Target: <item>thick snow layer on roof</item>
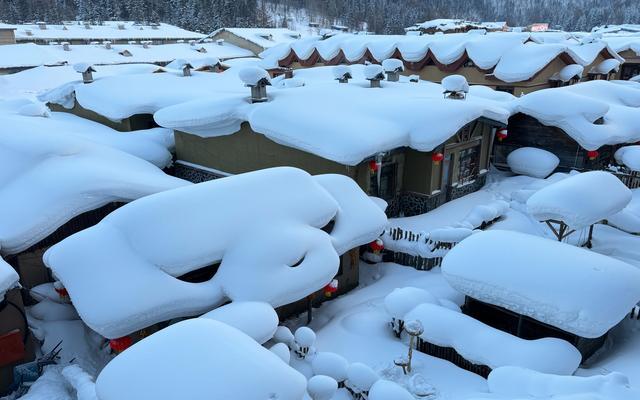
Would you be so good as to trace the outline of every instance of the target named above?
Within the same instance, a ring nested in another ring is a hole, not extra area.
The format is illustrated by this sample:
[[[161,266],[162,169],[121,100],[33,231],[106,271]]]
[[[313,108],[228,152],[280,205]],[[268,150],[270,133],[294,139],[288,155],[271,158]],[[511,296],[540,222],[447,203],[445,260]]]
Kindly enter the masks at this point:
[[[95,383],[99,400],[170,399],[203,399],[213,397],[223,399],[252,400],[261,399],[302,400],[306,386],[305,378],[275,355],[238,330],[216,321],[199,318],[181,322],[164,329],[142,340],[116,357],[103,370]]]
[[[623,165],[633,171],[640,171],[640,145],[635,145],[631,146],[626,146],[622,147],[615,152],[614,156],[617,163]]]
[[[559,80],[563,82],[567,82],[574,78],[580,79],[584,71],[584,66],[577,64],[569,64],[562,68],[558,73],[554,74],[551,78],[553,80]]]
[[[606,59],[601,62],[597,65],[592,68],[589,72],[597,74],[608,74],[614,71],[617,71],[620,66],[621,62],[616,59]]]
[[[17,253],[39,242],[75,216],[115,201],[129,201],[154,193],[188,184],[188,182],[167,175],[151,163],[116,149],[96,143],[115,144],[131,150],[137,149],[149,155],[153,154],[154,138],[144,139],[133,136],[129,139],[110,137],[102,132],[89,132],[93,123],[69,116],[47,118],[6,115],[0,109],[0,116],[3,126],[12,128],[3,130],[0,135],[0,219],[4,222],[0,227],[0,250],[5,254]],[[156,150],[162,154],[168,151],[158,144]],[[60,132],[55,130],[68,128],[73,130]]]
[[[379,152],[406,146],[422,151],[430,151],[454,135],[460,128],[481,117],[504,123],[508,120],[511,105],[509,101],[499,102],[487,97],[485,91],[473,92],[463,101],[443,99],[441,85],[424,82],[415,85],[407,82],[382,82],[382,89],[372,89],[364,79],[363,66],[359,65],[351,68],[354,78],[348,85],[335,82],[331,66],[296,72],[296,77],[305,81],[305,87],[268,90],[270,101],[258,104],[248,103],[248,89],[239,94],[187,102],[160,110],[153,116],[159,125],[207,137],[234,134],[242,122],[248,121],[253,130],[280,144],[295,148],[347,165],[354,165]],[[78,93],[78,100],[83,104],[83,97]]]
[[[468,93],[469,89],[469,85],[465,77],[461,75],[449,75],[442,80],[442,86],[445,92],[459,92]]]
[[[92,329],[106,337],[119,337],[158,322],[181,316],[195,315],[212,310],[229,299],[235,301],[261,301],[280,306],[296,301],[320,289],[330,282],[338,270],[338,249],[366,244],[379,236],[386,223],[384,214],[349,177],[334,175],[313,177],[298,169],[283,167],[247,173],[157,194],[121,207],[95,226],[71,237],[50,249],[44,256],[45,262],[65,285],[81,317]],[[218,272],[209,281],[193,284],[175,278],[187,273],[220,262]],[[335,218],[334,235],[320,230]],[[127,275],[127,280],[112,280],[114,276]],[[363,219],[364,209],[370,214],[368,220]],[[339,196],[332,196],[333,190],[341,192]]]
[[[596,375],[587,377],[581,376],[561,376],[543,373],[516,366],[506,366],[492,371],[488,378],[490,392],[512,398],[516,397],[553,398],[559,398],[570,395],[572,399],[594,399],[610,400],[640,398],[640,392],[632,388],[627,377],[617,372],[609,373],[605,375]]]
[[[640,189],[632,189],[632,200],[623,210],[607,218],[607,223],[629,233],[640,233]]]
[[[517,103],[517,110],[535,118],[545,125],[558,127],[579,143],[585,150],[596,150],[604,145],[611,145],[623,143],[633,143],[640,140],[640,84],[619,84],[611,81],[595,80],[565,87],[536,91],[520,98]],[[595,123],[600,117],[605,121],[601,124]]]
[[[394,318],[399,319],[403,319],[406,314],[418,305],[425,303],[438,304],[438,299],[425,289],[410,287],[405,287],[403,288],[396,288],[384,298],[384,302],[385,310]]]
[[[12,44],[0,46],[0,69],[9,68],[14,68],[33,67],[47,65],[61,65],[66,59],[57,54],[52,54],[46,47],[28,43],[30,44]]]
[[[205,35],[185,30],[176,26],[162,23],[155,27],[141,24],[130,21],[105,21],[100,25],[92,24],[88,30],[81,21],[63,25],[55,24],[47,24],[46,29],[42,29],[36,24],[24,24],[16,25],[16,41],[53,40],[124,40],[147,40],[158,39],[162,40],[193,39],[202,39]],[[119,25],[123,25],[124,29],[119,29]]]
[[[249,66],[241,68],[238,72],[238,77],[242,80],[245,85],[250,86],[257,86],[259,82],[270,82],[270,78],[268,72],[261,68],[253,66]]]
[[[284,28],[222,28],[210,34],[209,37],[213,37],[219,33],[226,31],[259,46],[264,49],[270,48],[279,44],[295,42],[302,37],[303,33]]]
[[[224,323],[241,331],[261,344],[266,342],[272,338],[278,326],[279,320],[277,314],[271,305],[263,302],[234,302],[223,306],[204,314],[200,317],[215,320]]]
[[[629,311],[640,299],[640,272],[634,267],[618,260],[570,245],[535,236],[514,232],[491,230],[472,235],[453,248],[445,257],[442,264],[442,271],[446,279],[454,288],[475,299],[502,307],[583,337],[592,338],[600,337],[624,318]]]
[[[19,276],[12,266],[7,263],[0,256],[0,301],[4,300],[4,296],[8,290],[18,287]]]
[[[532,216],[540,221],[553,219],[562,221],[574,229],[583,228],[603,220],[619,212],[628,205],[632,197],[631,191],[613,174],[603,171],[591,171],[574,175],[545,187],[534,194],[527,200],[527,210]]]
[[[405,321],[417,320],[421,322],[424,327],[424,333],[419,337],[428,342],[443,347],[452,347],[463,357],[474,364],[486,365],[493,369],[504,366],[520,366],[543,372],[564,375],[572,375],[581,362],[581,356],[579,351],[567,341],[555,338],[545,338],[537,340],[525,340],[486,325],[464,314],[439,306],[431,304],[424,304],[416,307],[405,316]]]
[[[530,147],[522,147],[511,152],[507,157],[507,162],[510,168],[514,173],[533,177],[543,179],[550,175],[558,165],[560,160],[556,155],[548,151],[542,149]]]
[[[16,99],[17,100],[0,101],[0,126],[10,127],[20,126],[24,129],[44,133],[51,132],[65,136],[78,137],[126,152],[149,162],[160,168],[164,168],[170,164],[172,160],[171,150],[173,150],[174,144],[173,131],[163,128],[156,128],[131,132],[124,134],[99,123],[79,117],[69,113],[57,112],[51,112],[41,103],[28,100]],[[38,106],[44,108],[44,112],[35,112]],[[33,113],[27,113],[27,107],[32,108]],[[47,118],[40,118],[44,114]]]

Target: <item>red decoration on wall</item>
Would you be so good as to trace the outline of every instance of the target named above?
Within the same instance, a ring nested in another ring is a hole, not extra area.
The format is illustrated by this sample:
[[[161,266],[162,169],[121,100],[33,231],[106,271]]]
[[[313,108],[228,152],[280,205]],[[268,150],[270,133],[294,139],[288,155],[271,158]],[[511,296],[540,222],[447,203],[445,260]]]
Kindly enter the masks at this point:
[[[587,153],[588,159],[592,161],[596,159],[599,155],[599,152],[597,151],[588,151]]]
[[[370,246],[371,250],[376,254],[379,254],[384,248],[384,244],[382,240],[380,239],[376,239],[375,241],[371,242],[369,246]]]
[[[109,342],[110,347],[114,352],[119,353],[125,350],[130,347],[133,343],[131,337],[127,336],[115,339],[111,339]]]
[[[369,162],[369,168],[371,173],[374,173],[378,171],[380,166],[375,160],[373,160]]]
[[[434,164],[439,165],[440,163],[444,158],[444,157],[443,153],[437,152],[432,154],[432,160]]]
[[[332,281],[323,288],[324,295],[327,297],[331,297],[338,289],[338,284],[339,286],[338,280],[334,279]]]
[[[499,130],[498,128],[496,135],[498,139],[498,141],[502,141],[508,137],[508,130],[505,128],[500,128]]]

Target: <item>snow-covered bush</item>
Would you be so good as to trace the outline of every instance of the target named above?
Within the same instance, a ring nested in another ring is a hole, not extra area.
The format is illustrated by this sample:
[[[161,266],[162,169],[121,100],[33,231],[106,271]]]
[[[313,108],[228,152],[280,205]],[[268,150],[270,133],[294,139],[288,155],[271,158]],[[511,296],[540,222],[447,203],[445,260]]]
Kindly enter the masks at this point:
[[[311,351],[316,339],[316,335],[314,331],[307,327],[301,327],[296,330],[294,337],[295,339],[295,347],[294,351],[300,358],[304,359]]]
[[[333,397],[337,390],[338,386],[336,381],[332,378],[328,376],[322,375],[317,375],[309,379],[307,386],[307,391],[312,400],[329,400]]]
[[[401,386],[394,382],[386,380],[380,379],[373,384],[369,392],[367,400],[415,400],[414,396]]]
[[[251,337],[259,343],[262,344],[271,339],[278,327],[278,316],[272,306],[267,303],[261,302],[233,302],[213,310],[199,317],[216,320],[238,329]]]
[[[286,344],[282,343],[277,343],[271,347],[270,351],[276,355],[281,359],[287,364],[291,363],[290,362],[290,350],[288,346]]]
[[[349,364],[345,358],[335,353],[329,352],[318,352],[312,361],[312,370],[315,375],[325,375],[334,379],[339,383],[344,382],[348,377],[347,373]]]
[[[290,348],[294,348],[295,339],[293,334],[289,328],[285,326],[278,326],[273,336],[273,340],[278,343],[282,343],[286,345]]]
[[[349,388],[355,395],[361,395],[355,398],[358,399],[367,398],[362,396],[362,395],[366,396],[373,385],[380,377],[368,366],[362,363],[356,362],[348,366],[347,373],[347,380],[344,385]]]
[[[537,178],[545,178],[551,174],[557,167],[560,161],[556,155],[548,151],[542,149],[531,147],[522,147],[511,152],[507,157],[507,163],[512,171],[517,174],[530,176]]]
[[[419,304],[427,303],[438,304],[438,300],[429,292],[423,289],[412,287],[406,287],[395,289],[385,297],[384,302],[385,308],[392,318],[390,325],[398,339],[404,328],[404,316]]]

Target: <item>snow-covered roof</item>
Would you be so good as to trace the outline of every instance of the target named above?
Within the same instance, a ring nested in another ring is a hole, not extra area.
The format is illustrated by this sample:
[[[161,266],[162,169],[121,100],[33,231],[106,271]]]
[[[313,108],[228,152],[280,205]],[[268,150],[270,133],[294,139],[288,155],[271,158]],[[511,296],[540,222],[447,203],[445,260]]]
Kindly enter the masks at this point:
[[[207,137],[227,135],[237,132],[242,122],[249,122],[253,130],[278,143],[305,151],[347,165],[355,165],[376,153],[406,146],[422,151],[430,151],[450,138],[460,129],[480,117],[506,124],[510,113],[508,100],[503,102],[494,101],[494,91],[473,90],[464,102],[442,98],[442,86],[426,82],[411,84],[404,78],[399,82],[382,82],[382,89],[371,89],[365,79],[364,66],[355,64],[351,69],[354,79],[348,84],[341,84],[334,81],[332,66],[296,71],[296,78],[306,82],[304,87],[269,90],[269,102],[252,104],[247,101],[248,91],[232,95],[203,98],[159,110],[154,117],[158,125]],[[82,105],[83,98],[78,93],[78,99]]]
[[[289,400],[302,400],[306,386],[306,378],[275,355],[238,330],[220,322],[199,318],[180,322],[162,330],[140,341],[116,357],[102,370],[96,382],[96,390],[99,400],[170,399],[199,399],[212,398],[246,400],[268,399]]]
[[[386,224],[385,214],[350,178],[340,175],[324,175],[313,177],[298,169],[283,167],[243,174],[160,193],[128,204],[113,212],[96,226],[79,233],[50,248],[43,259],[66,287],[81,317],[92,329],[106,337],[119,337],[164,320],[207,312],[229,299],[236,301],[263,301],[275,306],[288,304],[320,289],[332,280],[338,270],[339,254],[373,240],[380,235]],[[182,281],[176,277],[221,261],[218,272],[209,281],[195,284]],[[330,235],[320,229],[333,219],[335,223]],[[126,279],[112,279],[113,276],[126,276]]]
[[[233,34],[258,46],[263,49],[267,49],[280,44],[287,43],[287,44],[298,40],[302,37],[303,33],[284,28],[221,28],[211,33],[208,37],[214,37],[218,34],[226,31]]]
[[[571,64],[565,66],[558,72],[554,74],[551,78],[553,80],[559,80],[563,82],[567,82],[574,78],[580,79],[584,71],[584,66],[577,64]],[[612,60],[619,62],[614,59],[609,59]]]
[[[545,89],[530,93],[518,99],[517,106],[518,111],[533,117],[545,125],[558,127],[575,140],[586,150],[596,150],[605,145],[611,145],[625,143],[634,143],[640,140],[640,84],[634,83],[622,84],[610,81],[600,80],[596,80],[559,88]],[[605,121],[601,124],[595,122],[601,118]]]
[[[601,62],[597,65],[592,68],[589,72],[595,74],[602,74],[606,75],[614,71],[617,71],[621,63],[620,60],[614,59],[606,59]]]
[[[165,23],[161,23],[154,26],[146,24],[141,24],[130,21],[104,21],[101,25],[93,24],[89,25],[90,29],[86,28],[84,23],[77,21],[63,25],[57,24],[46,24],[46,29],[42,29],[36,24],[25,24],[15,25],[16,29],[15,34],[17,41],[27,41],[44,40],[48,41],[75,40],[149,40],[194,40],[203,39],[205,35],[187,30]]]
[[[633,171],[640,171],[640,145],[635,145],[631,146],[626,146],[622,147],[615,152],[614,156],[617,163],[625,166]]]
[[[167,148],[160,143],[165,139],[159,131],[143,133],[129,137],[121,136],[104,128],[96,130],[98,124],[65,115],[46,117],[20,115],[32,111],[35,107],[31,104],[22,105],[16,112],[6,112],[6,102],[0,102],[0,121],[5,128],[0,135],[0,218],[4,222],[0,226],[0,251],[4,254],[12,254],[22,251],[39,242],[75,216],[115,201],[128,201],[160,191],[185,185],[185,181],[169,176],[149,162],[120,150],[118,148],[159,160],[167,157]]]
[[[567,341],[555,338],[545,338],[537,340],[525,340],[489,326],[466,315],[435,304],[421,304],[405,315],[404,321],[420,321],[424,328],[424,332],[420,337],[430,343],[443,347],[452,347],[463,357],[474,364],[486,365],[493,369],[504,366],[517,366],[529,368],[537,371],[562,375],[572,375],[581,363],[581,353]]]
[[[14,288],[19,286],[19,277],[17,273],[11,265],[10,265],[0,257],[0,301],[2,301],[7,291]]]
[[[67,51],[64,44],[40,45],[29,43],[1,46],[0,51],[0,68],[29,67],[44,65],[57,65],[65,62],[70,64],[87,63],[94,65],[124,64],[137,63],[167,63],[175,59],[184,59],[190,62],[216,57],[223,60],[241,57],[252,57],[253,53],[232,44],[225,42],[220,44],[214,43],[199,43],[194,46],[188,43],[181,43],[150,45],[145,48],[143,44],[112,44],[109,49],[103,44],[66,45]]]
[[[458,34],[412,36],[339,34],[327,39],[307,38],[293,43],[276,46],[261,53],[261,57],[272,62],[286,60],[306,60],[318,55],[318,63],[323,62],[331,64],[348,63],[359,63],[365,58],[373,62],[380,62],[391,57],[403,59],[408,69],[419,69],[430,61],[440,66],[461,63],[468,58],[479,68],[491,72],[494,77],[505,82],[516,82],[529,80],[556,58],[561,56],[571,64],[590,65],[602,52],[609,53],[610,57],[622,60],[605,42],[599,41],[583,44],[567,33],[558,34],[553,36],[537,34],[505,32],[493,32],[485,34],[466,33]]]
[[[438,19],[435,19],[416,24],[412,27],[406,28],[407,31],[416,30],[424,30],[435,29],[436,31],[445,32],[453,31],[459,29],[479,29],[502,30],[507,26],[506,22],[476,22],[460,19],[449,19],[442,18]]]
[[[470,236],[454,247],[443,259],[442,271],[446,279],[454,288],[471,297],[484,302],[499,306],[583,337],[592,338],[600,337],[622,320],[633,306],[640,300],[640,270],[616,259],[570,245],[544,238],[511,231],[489,230]]]
[[[543,179],[550,175],[557,167],[560,161],[556,155],[546,150],[532,147],[520,147],[510,153],[507,157],[507,163],[512,171],[515,173]]]
[[[551,220],[561,220],[574,229],[579,229],[601,221],[619,212],[628,205],[632,197],[631,191],[613,174],[603,171],[590,171],[571,176],[567,178],[544,187],[529,198],[527,202],[527,210],[532,216],[540,221]]]
[[[608,33],[616,33],[623,32],[636,33],[640,33],[640,25],[636,24],[608,24],[606,25],[593,27],[591,31],[593,32],[605,34]]]

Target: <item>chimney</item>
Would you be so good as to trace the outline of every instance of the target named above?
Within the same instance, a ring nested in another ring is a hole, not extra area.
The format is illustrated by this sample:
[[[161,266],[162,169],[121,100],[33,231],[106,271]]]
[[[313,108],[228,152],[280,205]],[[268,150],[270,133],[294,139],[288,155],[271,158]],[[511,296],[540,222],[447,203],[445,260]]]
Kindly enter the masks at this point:
[[[196,43],[196,41],[194,40],[190,40],[189,42],[190,46],[195,47]]]
[[[419,80],[419,75],[413,75],[409,76],[409,81],[412,83],[418,83],[420,79]]]
[[[441,84],[443,88],[443,94],[445,98],[460,100],[464,100],[469,90],[469,86],[467,81],[465,77],[461,75],[451,75],[446,77],[442,80]]]
[[[91,29],[91,27],[90,22],[84,22],[84,28],[87,29]]]
[[[64,52],[65,51],[70,51],[70,47],[68,42],[63,42],[61,43],[63,47]]]
[[[219,39],[217,41],[216,39],[216,43],[220,46],[223,46],[224,44],[224,39]]]
[[[348,83],[349,79],[352,79],[351,67],[343,65],[338,65],[340,66],[336,66],[333,68],[334,78],[340,83]]]
[[[147,41],[143,41],[142,44],[144,49],[148,49],[149,47],[149,43],[151,42]]]
[[[154,30],[158,30],[159,28],[159,24],[157,23],[153,23],[152,22],[151,27]]]
[[[381,88],[381,81],[384,80],[384,71],[382,66],[377,64],[365,65],[364,70],[365,78],[370,81],[370,88]]]
[[[110,41],[106,41],[102,44],[104,44],[105,49],[110,50],[112,47],[112,43]]]
[[[47,28],[47,26],[45,22],[37,22],[37,26],[42,30],[46,30]]]
[[[404,66],[402,61],[398,59],[392,59],[383,60],[382,65],[387,77],[387,80],[391,82],[399,82],[400,73],[404,71]]]
[[[30,29],[26,29],[25,32],[27,36],[32,36],[33,34],[33,33]]]
[[[262,68],[256,67],[247,67],[240,70],[238,74],[239,78],[244,82],[246,86],[251,88],[251,103],[257,103],[265,102],[268,100],[266,87],[271,84],[268,72]]]
[[[123,23],[118,23],[117,26],[118,30],[125,30],[125,24]]]
[[[88,84],[93,82],[93,78],[92,73],[96,71],[94,69],[91,65],[84,63],[78,63],[80,64],[75,64],[73,67],[75,71],[80,73],[82,74],[83,82],[84,84]]]
[[[189,63],[185,63],[182,68],[184,78],[185,77],[190,77],[191,75],[191,71],[193,68],[193,66]]]

